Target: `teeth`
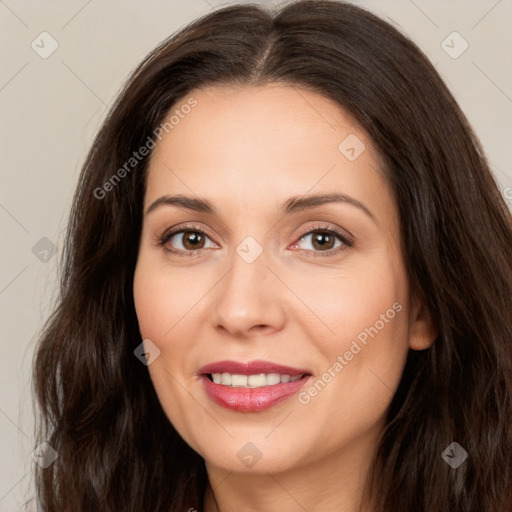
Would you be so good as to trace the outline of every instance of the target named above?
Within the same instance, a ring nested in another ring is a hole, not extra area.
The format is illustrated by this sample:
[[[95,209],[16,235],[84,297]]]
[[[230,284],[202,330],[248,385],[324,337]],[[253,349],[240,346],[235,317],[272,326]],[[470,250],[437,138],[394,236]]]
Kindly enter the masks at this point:
[[[275,385],[282,383],[294,382],[302,377],[302,375],[293,376],[287,375],[281,375],[276,373],[249,375],[244,375],[225,373],[212,373],[212,378],[214,383],[234,387],[254,388]]]

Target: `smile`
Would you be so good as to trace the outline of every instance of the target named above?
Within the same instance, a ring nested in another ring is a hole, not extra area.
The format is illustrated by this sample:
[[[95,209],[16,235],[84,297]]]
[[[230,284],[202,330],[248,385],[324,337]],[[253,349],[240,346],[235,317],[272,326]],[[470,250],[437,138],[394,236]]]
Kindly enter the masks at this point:
[[[231,410],[241,412],[257,412],[269,409],[299,392],[302,387],[313,377],[309,370],[294,368],[264,361],[253,361],[245,363],[230,361],[220,361],[202,367],[199,371],[201,382],[208,398],[216,404]]]
[[[209,376],[214,383],[223,385],[224,386],[248,388],[257,388],[267,386],[273,386],[282,383],[294,382],[302,377],[301,375],[292,376],[285,374],[272,373],[266,374],[257,374],[249,375],[231,374],[226,372],[224,373],[217,373],[209,374]]]

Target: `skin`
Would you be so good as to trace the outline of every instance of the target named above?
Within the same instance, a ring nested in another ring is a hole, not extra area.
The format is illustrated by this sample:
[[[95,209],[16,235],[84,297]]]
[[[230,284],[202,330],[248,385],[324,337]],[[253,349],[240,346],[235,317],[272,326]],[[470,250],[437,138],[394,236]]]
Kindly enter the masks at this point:
[[[411,293],[400,247],[400,233],[396,202],[383,176],[379,156],[365,132],[336,103],[316,93],[294,86],[275,83],[263,86],[211,87],[192,91],[180,104],[194,96],[198,105],[158,142],[149,162],[144,211],[160,196],[179,194],[207,198],[219,212],[216,216],[166,204],[145,215],[134,281],[134,296],[141,337],[150,340],[161,352],[147,368],[167,417],[185,441],[205,459],[209,482],[205,496],[205,511],[356,511],[362,496],[363,486],[391,399],[400,381],[409,348],[422,351],[430,346],[438,332],[427,310]],[[354,339],[397,303],[402,307],[318,393],[305,405],[294,396],[265,411],[245,413],[225,409],[208,399],[197,372],[204,364],[227,359],[245,362],[256,358],[309,370],[317,380],[349,350]],[[330,203],[288,214],[280,213],[279,206],[290,197],[334,192],[342,193],[362,203],[373,215],[350,203]],[[181,256],[166,252],[157,243],[158,236],[175,225],[181,230],[191,223],[206,233],[199,242],[178,232],[165,246],[191,252]],[[313,243],[318,225],[348,230],[355,240],[351,248],[334,236],[323,246]],[[253,236],[264,252],[250,264],[235,251],[247,236]],[[365,150],[352,162],[337,148],[350,133],[365,144]],[[249,468],[236,455],[248,442],[256,446],[262,458]]]

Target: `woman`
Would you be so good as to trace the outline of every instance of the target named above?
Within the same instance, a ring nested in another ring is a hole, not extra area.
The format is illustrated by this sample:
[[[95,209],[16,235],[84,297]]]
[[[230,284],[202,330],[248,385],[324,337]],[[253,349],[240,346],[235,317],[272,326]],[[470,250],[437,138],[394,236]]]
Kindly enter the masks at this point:
[[[385,512],[398,511],[506,512],[512,510],[512,262],[512,221],[475,134],[441,78],[419,49],[389,24],[353,4],[323,1],[290,3],[274,15],[254,5],[225,7],[191,24],[156,48],[133,73],[95,140],[81,174],[68,229],[60,302],[45,327],[34,361],[34,383],[41,416],[38,442],[47,441],[59,458],[36,474],[40,502],[44,511],[225,511],[229,510]]]

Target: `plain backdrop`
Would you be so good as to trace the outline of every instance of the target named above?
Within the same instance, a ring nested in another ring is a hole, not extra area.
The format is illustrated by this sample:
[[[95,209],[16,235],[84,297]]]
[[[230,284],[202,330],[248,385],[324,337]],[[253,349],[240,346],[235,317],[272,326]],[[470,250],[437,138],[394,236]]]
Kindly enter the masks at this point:
[[[34,425],[30,374],[32,357],[38,334],[56,298],[59,260],[69,210],[79,171],[92,140],[121,86],[135,66],[159,42],[193,19],[229,2],[213,0],[138,1],[116,0],[70,0],[62,1],[0,0],[0,107],[1,133],[0,228],[1,232],[0,297],[2,352],[0,364],[0,512],[22,510],[21,504],[34,495],[32,476]],[[462,107],[483,144],[503,194],[512,202],[512,74],[511,70],[512,22],[512,0],[353,0],[391,22],[416,42],[432,61]],[[259,4],[278,5],[277,1],[269,1]],[[446,144],[450,142],[450,133],[446,133]]]

